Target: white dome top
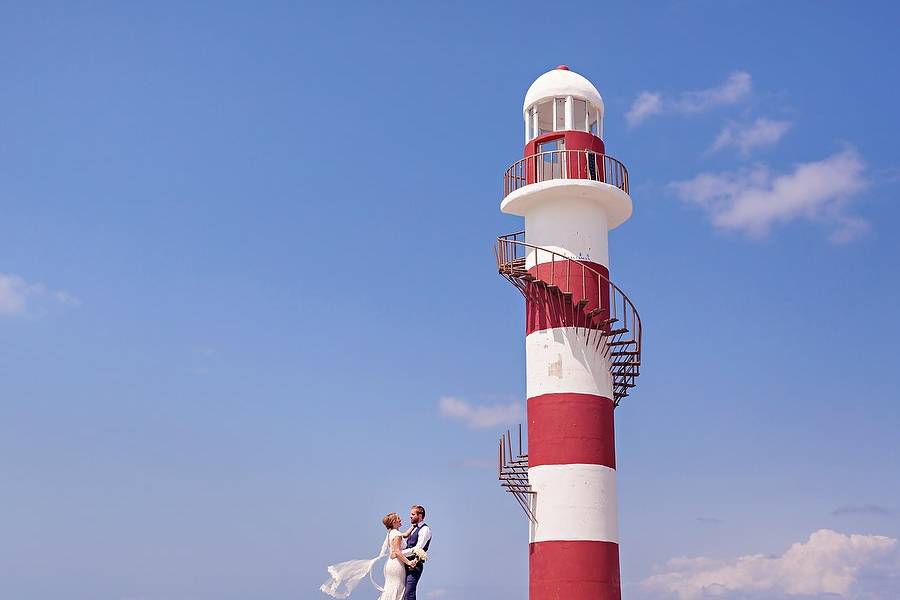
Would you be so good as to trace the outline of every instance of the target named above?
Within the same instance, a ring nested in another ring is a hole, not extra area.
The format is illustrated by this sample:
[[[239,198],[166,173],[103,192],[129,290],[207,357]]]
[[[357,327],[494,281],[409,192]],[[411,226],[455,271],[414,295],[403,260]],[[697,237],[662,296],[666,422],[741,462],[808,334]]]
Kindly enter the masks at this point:
[[[585,100],[599,108],[602,114],[605,110],[601,95],[591,82],[584,77],[572,71],[566,65],[561,65],[555,69],[545,73],[536,79],[526,93],[523,108],[523,112],[540,100],[556,97],[561,97],[570,95]]]

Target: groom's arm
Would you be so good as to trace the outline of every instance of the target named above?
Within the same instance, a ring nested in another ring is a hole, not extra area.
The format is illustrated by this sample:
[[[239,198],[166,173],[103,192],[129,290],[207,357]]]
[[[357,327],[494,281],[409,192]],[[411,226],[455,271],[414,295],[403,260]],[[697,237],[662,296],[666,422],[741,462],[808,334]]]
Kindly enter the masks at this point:
[[[418,548],[423,548],[428,542],[432,536],[430,529],[430,527],[426,525],[419,530],[418,538],[415,546],[404,550],[404,555],[411,556],[414,550]]]

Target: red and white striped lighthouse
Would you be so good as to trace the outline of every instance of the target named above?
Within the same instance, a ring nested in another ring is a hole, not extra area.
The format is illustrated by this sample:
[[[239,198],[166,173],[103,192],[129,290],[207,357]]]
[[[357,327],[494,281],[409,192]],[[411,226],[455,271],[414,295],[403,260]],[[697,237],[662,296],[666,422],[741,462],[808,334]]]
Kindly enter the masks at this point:
[[[614,429],[614,409],[633,386],[639,373],[641,344],[640,318],[629,298],[609,280],[608,231],[624,223],[632,213],[627,171],[622,163],[606,155],[603,134],[604,103],[597,89],[585,78],[563,65],[540,76],[530,87],[524,101],[525,157],[511,166],[505,174],[502,212],[524,217],[526,230],[497,238],[498,270],[524,294],[526,302],[527,451],[507,432],[500,445],[500,480],[514,494],[530,520],[530,600],[620,600],[619,550]]]

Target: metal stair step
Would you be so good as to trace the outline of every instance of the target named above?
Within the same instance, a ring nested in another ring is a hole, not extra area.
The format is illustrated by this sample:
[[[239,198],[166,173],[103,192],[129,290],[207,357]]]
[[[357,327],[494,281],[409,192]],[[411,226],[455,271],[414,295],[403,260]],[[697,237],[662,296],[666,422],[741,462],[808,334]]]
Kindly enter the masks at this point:
[[[635,368],[630,370],[622,369],[615,371],[609,371],[613,377],[635,377],[640,374],[639,369]]]
[[[609,318],[602,321],[596,323],[592,323],[592,326],[599,329],[603,328],[619,320],[614,318]]]
[[[529,486],[514,486],[508,485],[504,483],[501,483],[501,486],[507,488],[507,491],[511,492],[515,492],[527,494],[532,494],[533,492]]]

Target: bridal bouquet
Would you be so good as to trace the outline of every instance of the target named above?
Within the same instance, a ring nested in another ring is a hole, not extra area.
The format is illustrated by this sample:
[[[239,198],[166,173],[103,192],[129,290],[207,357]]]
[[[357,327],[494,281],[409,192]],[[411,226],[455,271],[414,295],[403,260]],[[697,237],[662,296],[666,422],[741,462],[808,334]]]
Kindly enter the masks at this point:
[[[427,561],[427,552],[420,548],[415,548],[413,551],[414,556],[417,558],[419,563],[423,563]]]

